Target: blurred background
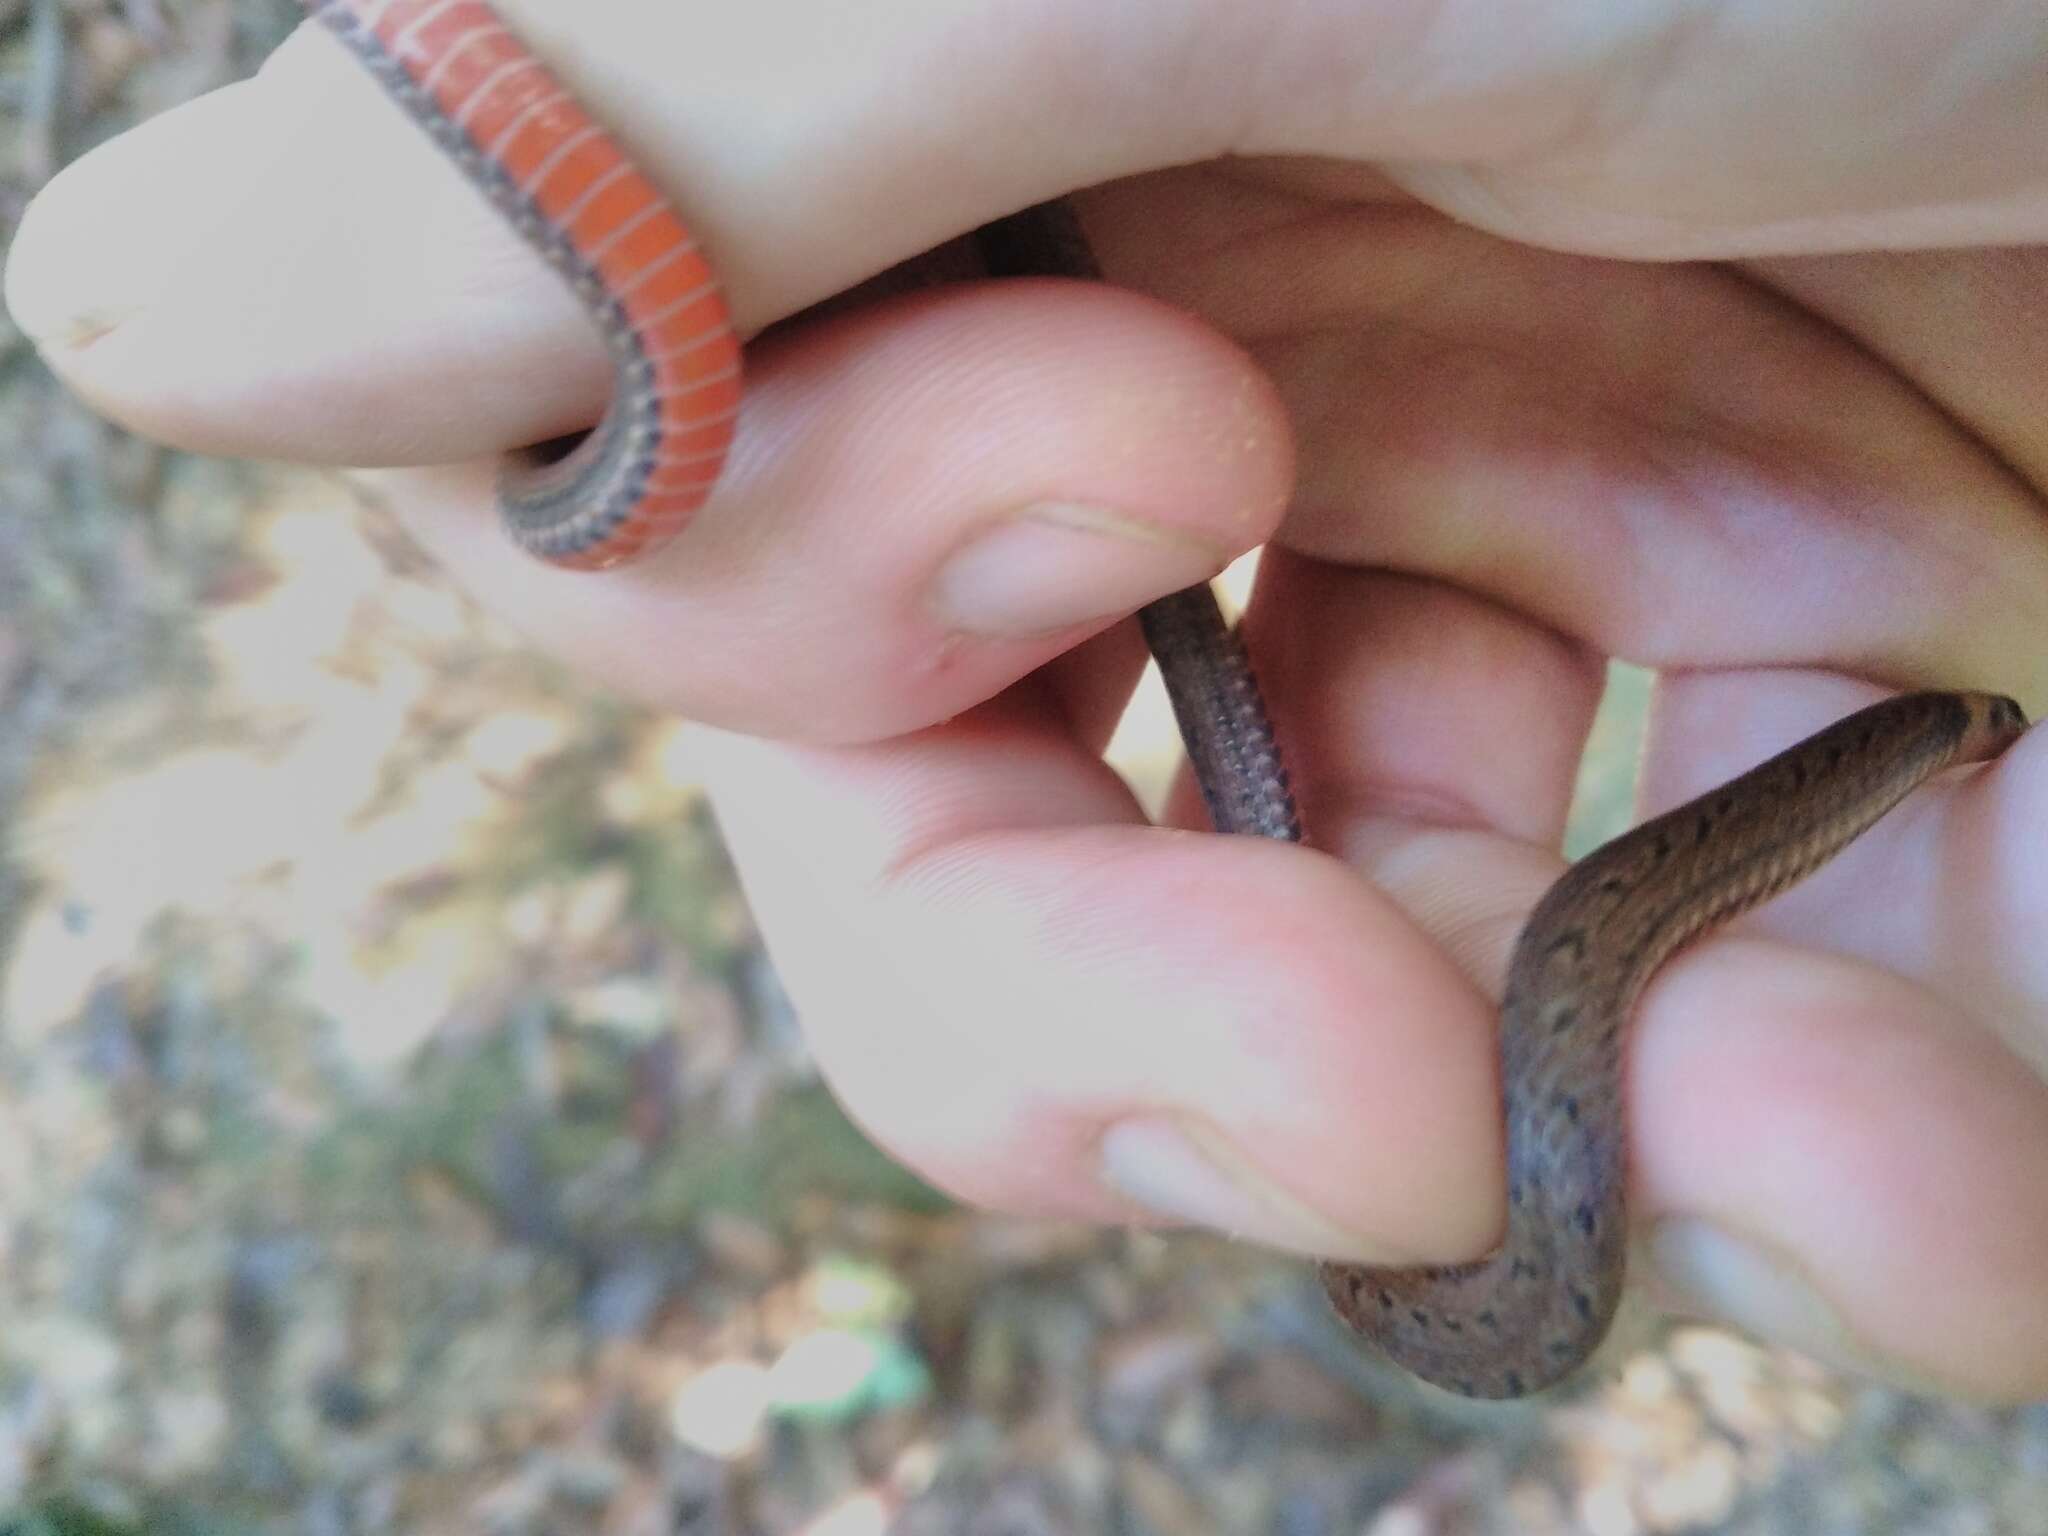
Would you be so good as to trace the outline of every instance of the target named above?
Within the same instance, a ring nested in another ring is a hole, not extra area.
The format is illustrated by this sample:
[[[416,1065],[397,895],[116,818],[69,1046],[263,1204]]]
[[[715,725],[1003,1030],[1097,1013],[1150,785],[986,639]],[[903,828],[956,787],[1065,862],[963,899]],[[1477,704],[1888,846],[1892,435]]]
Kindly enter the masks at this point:
[[[1865,1387],[1711,1329],[1632,1324],[1600,1372],[1541,1403],[1483,1410],[1419,1391],[1348,1345],[1303,1267],[1216,1240],[1059,1228],[960,1211],[872,1150],[819,1086],[671,723],[591,693],[470,605],[333,477],[189,459],[127,438],[73,404],[0,318],[0,1533],[408,1532],[1049,1536],[1072,1532],[1399,1536],[1492,1531],[2048,1533],[2048,1409],[1992,1412]],[[289,0],[0,0],[0,232],[56,168],[130,123],[250,71],[296,20]],[[1573,823],[1577,848],[1625,824],[1647,679],[1617,670]],[[1135,785],[1156,795],[1176,761],[1169,717],[1149,684],[1115,750]]]

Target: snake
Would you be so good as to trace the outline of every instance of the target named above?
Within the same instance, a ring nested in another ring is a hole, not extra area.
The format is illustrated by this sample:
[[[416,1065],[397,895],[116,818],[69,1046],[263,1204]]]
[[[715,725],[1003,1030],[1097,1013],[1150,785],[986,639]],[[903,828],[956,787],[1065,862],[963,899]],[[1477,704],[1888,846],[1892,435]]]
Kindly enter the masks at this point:
[[[2028,729],[2021,706],[2002,694],[1928,691],[1899,694],[1854,713],[1720,787],[1628,831],[1572,864],[1532,909],[1509,954],[1497,1052],[1507,1180],[1506,1234],[1481,1260],[1396,1270],[1325,1262],[1319,1278],[1338,1316],[1416,1378],[1459,1395],[1500,1400],[1540,1392],[1579,1372],[1607,1336],[1626,1278],[1627,1163],[1622,1088],[1626,1026],[1647,984],[1678,948],[1806,877],[1937,773],[1994,758]],[[712,493],[733,441],[741,402],[743,356],[716,273],[669,197],[484,0],[302,0],[308,14],[327,28],[576,296],[608,349],[614,369],[612,405],[587,435],[506,456],[497,493],[507,533],[534,556],[567,568],[598,571],[644,556],[679,535]],[[1149,604],[1139,613],[1215,831],[1300,843],[1304,831],[1269,714],[1246,650],[1206,582]],[[1058,200],[1002,218],[974,234],[988,276],[1102,278],[1070,204]]]

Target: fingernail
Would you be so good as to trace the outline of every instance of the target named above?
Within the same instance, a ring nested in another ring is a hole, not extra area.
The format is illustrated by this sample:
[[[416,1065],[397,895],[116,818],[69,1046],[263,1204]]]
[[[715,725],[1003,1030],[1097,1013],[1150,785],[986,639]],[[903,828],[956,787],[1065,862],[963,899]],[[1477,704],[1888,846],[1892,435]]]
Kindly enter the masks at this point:
[[[1151,599],[1210,578],[1226,564],[1226,553],[1200,540],[1166,532],[1094,507],[1049,503],[1030,506],[983,533],[954,553],[939,573],[933,590],[936,607],[949,627],[990,638],[1025,638],[1123,615]]]
[[[1847,1371],[1900,1380],[1900,1367],[1879,1357],[1854,1335],[1839,1313],[1803,1275],[1796,1261],[1782,1252],[1732,1234],[1700,1218],[1673,1217],[1652,1224],[1648,1250],[1660,1275],[1703,1313]]]
[[[142,308],[150,292],[150,278],[162,276],[157,265],[137,260],[131,242],[63,238],[86,225],[72,206],[87,197],[97,168],[90,156],[75,162],[45,187],[23,216],[4,273],[5,301],[15,323],[37,348],[46,352],[80,351],[118,327]]]
[[[1401,1257],[1335,1225],[1271,1182],[1214,1129],[1192,1117],[1157,1115],[1127,1119],[1110,1128],[1100,1142],[1100,1177],[1109,1189],[1153,1214],[1175,1222],[1205,1227],[1237,1238],[1310,1256],[1369,1264],[1399,1263]]]

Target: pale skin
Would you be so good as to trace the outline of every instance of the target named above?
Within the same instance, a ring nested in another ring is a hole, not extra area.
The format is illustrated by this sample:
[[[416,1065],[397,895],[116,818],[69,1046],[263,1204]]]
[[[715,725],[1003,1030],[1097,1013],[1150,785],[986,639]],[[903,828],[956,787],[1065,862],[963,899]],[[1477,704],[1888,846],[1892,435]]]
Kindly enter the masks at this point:
[[[152,123],[74,169],[30,212],[9,269],[9,308],[71,383],[112,416],[190,448],[345,464],[448,464],[373,478],[424,544],[482,598],[603,685],[704,722],[703,758],[752,897],[836,1091],[884,1146],[968,1201],[1095,1222],[1200,1218],[1278,1247],[1377,1261],[1453,1261],[1485,1250],[1502,1220],[1491,994],[1518,923],[1549,880],[1574,767],[1608,653],[1662,667],[1644,809],[1674,804],[1890,687],[1985,687],[2048,707],[2048,75],[2048,24],[2027,9],[1809,1],[1764,11],[1649,5],[1460,6],[1187,0],[1151,6],[759,3],[710,13],[614,0],[528,0],[505,8],[682,196],[750,331],[786,318],[990,217],[1071,187],[1115,289],[960,287],[802,317],[755,347],[738,458],[697,527],[649,566],[596,578],[541,569],[496,532],[487,456],[589,422],[604,403],[604,362],[575,308],[324,37],[302,34],[254,81]],[[1888,1375],[1999,1401],[2048,1392],[2048,960],[2048,744],[2038,732],[1989,770],[1927,789],[1816,880],[1673,964],[1645,999],[1629,1074],[1635,1205],[1668,1298]],[[1126,614],[1273,536],[1247,630],[1291,751],[1315,853],[1152,829],[1098,755],[1141,659]]]

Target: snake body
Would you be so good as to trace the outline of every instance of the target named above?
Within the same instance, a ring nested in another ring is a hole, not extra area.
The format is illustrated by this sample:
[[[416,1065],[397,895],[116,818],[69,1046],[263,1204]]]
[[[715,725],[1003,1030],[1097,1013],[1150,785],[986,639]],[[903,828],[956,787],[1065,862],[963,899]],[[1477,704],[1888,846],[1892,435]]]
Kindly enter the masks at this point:
[[[1921,692],[1897,696],[1850,715],[1721,787],[1635,828],[1578,861],[1546,892],[1517,937],[1508,970],[1500,1027],[1508,1174],[1508,1231],[1498,1250],[1475,1264],[1402,1271],[1325,1264],[1324,1283],[1340,1314],[1418,1376],[1466,1395],[1511,1398],[1550,1384],[1582,1363],[1603,1337],[1620,1296],[1626,1241],[1624,1116],[1621,1099],[1623,1031],[1648,980],[1680,946],[1811,874],[1935,773],[2001,753],[2026,727],[2013,700],[1982,693]]]
[[[1492,1256],[1471,1264],[1396,1272],[1326,1264],[1323,1281],[1340,1315],[1421,1378],[1464,1395],[1505,1398],[1541,1389],[1575,1370],[1604,1337],[1622,1287],[1626,1220],[1621,1069],[1624,1027],[1645,985],[1678,946],[1811,873],[1933,773],[1997,754],[2026,728],[2017,704],[1993,694],[1925,693],[1897,697],[1851,716],[1716,791],[1623,835],[1573,866],[1536,906],[1512,953],[1501,1020],[1501,1079],[1510,1190],[1506,1237]],[[573,568],[600,569],[647,553],[678,533],[710,492],[731,441],[740,395],[740,354],[714,274],[669,201],[482,0],[303,0],[581,299],[615,359],[615,402],[597,429],[565,453],[533,453],[507,463],[500,496],[508,531],[535,555]],[[1301,825],[1261,694],[1247,658],[1206,585],[1152,603],[1140,614],[1217,831],[1300,841]],[[978,235],[990,273],[1100,277],[1069,210],[1054,203],[996,223]]]
[[[306,10],[329,28],[526,242],[558,272],[590,315],[613,358],[614,403],[597,428],[565,455],[538,451],[508,460],[500,481],[500,503],[508,533],[536,556],[570,568],[601,569],[650,553],[677,535],[710,494],[730,447],[741,394],[741,353],[716,276],[668,199],[482,0],[306,0]]]

